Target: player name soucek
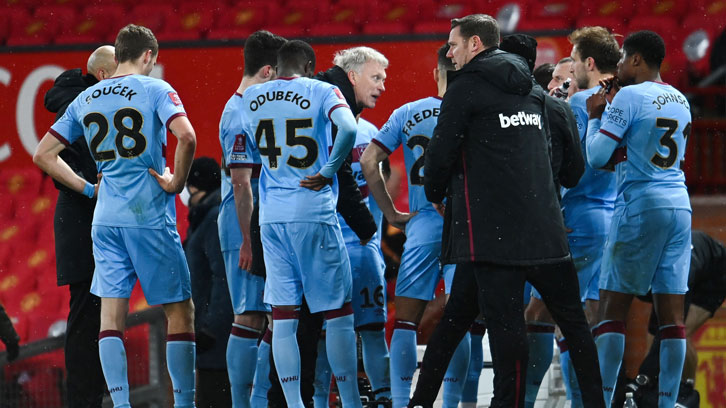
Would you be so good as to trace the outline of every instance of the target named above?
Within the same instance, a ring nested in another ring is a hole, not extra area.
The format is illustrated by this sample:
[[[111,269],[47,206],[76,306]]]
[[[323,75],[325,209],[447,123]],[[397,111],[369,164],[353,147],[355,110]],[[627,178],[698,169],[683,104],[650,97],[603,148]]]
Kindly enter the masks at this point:
[[[280,90],[276,91],[267,91],[256,96],[250,103],[250,110],[254,112],[267,102],[281,101],[282,102],[290,102],[305,110],[309,108],[311,104],[310,100],[306,99],[301,95],[291,90],[285,91]]]
[[[86,97],[86,103],[90,103],[92,99],[95,99],[105,95],[118,95],[127,98],[130,102],[133,96],[138,94],[132,89],[128,86],[117,84],[115,85],[106,86],[95,90],[90,95]]]

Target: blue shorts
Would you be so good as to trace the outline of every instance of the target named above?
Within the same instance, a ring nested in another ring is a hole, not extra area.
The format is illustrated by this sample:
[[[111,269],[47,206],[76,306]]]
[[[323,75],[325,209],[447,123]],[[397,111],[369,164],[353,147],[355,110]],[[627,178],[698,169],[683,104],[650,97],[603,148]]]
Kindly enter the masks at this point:
[[[138,278],[148,305],[168,304],[185,300],[191,297],[190,274],[179,236],[174,225],[163,229],[130,228],[99,226],[92,226],[93,249],[95,268],[90,292],[102,298],[129,298]]]
[[[435,242],[418,246],[409,247],[405,247],[402,256],[396,284],[395,295],[400,296],[428,301],[432,300],[437,285],[442,277],[442,268],[440,262],[439,255],[441,251],[441,242]]]
[[[264,294],[264,302],[273,306],[301,305],[304,294],[311,313],[339,309],[347,302],[351,302],[352,281],[350,265],[339,225],[331,225],[316,223],[275,223],[261,225],[261,236],[267,273]]]
[[[352,304],[354,312],[355,327],[376,323],[385,323],[387,318],[386,309],[385,288],[386,288],[384,275],[385,265],[382,255],[376,243],[370,242],[365,246],[355,243],[346,245],[351,267],[353,290]]]
[[[260,276],[254,275],[244,270],[239,268],[239,250],[231,250],[229,251],[223,251],[227,281],[234,313],[238,315],[247,312],[270,312],[270,306],[264,303],[263,299],[265,283],[265,279]]]
[[[685,294],[688,289],[687,285],[691,253],[691,211],[682,209],[655,209],[629,215],[627,207],[618,207],[615,211],[604,253],[600,281],[600,289],[643,296],[652,288],[653,293],[672,294]]]

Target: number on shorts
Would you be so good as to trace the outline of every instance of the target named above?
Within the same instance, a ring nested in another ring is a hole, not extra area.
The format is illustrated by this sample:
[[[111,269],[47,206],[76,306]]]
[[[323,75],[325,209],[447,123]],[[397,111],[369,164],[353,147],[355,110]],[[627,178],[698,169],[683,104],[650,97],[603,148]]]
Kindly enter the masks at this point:
[[[384,305],[384,300],[383,287],[384,286],[380,285],[375,288],[372,300],[371,298],[369,289],[367,287],[362,289],[360,293],[364,298],[364,303],[360,306],[363,308],[371,308],[376,306],[381,307]]]

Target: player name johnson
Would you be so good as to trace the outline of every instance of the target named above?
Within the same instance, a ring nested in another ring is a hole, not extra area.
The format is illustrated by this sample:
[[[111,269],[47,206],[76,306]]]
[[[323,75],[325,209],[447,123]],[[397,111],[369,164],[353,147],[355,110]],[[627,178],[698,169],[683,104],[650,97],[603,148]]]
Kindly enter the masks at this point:
[[[250,110],[254,112],[267,102],[280,101],[284,101],[294,103],[304,110],[309,108],[311,103],[308,99],[304,99],[302,95],[292,91],[270,91],[259,95],[250,102]]]

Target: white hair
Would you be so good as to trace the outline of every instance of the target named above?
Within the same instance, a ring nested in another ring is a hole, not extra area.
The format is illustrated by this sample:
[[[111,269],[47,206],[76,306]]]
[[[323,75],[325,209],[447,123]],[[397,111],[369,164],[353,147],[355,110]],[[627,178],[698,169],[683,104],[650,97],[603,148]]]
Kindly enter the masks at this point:
[[[336,53],[334,57],[333,64],[340,67],[347,73],[351,71],[354,71],[360,74],[362,69],[362,66],[369,61],[374,61],[381,65],[384,69],[388,67],[389,61],[381,52],[369,47],[362,46],[341,50]]]

